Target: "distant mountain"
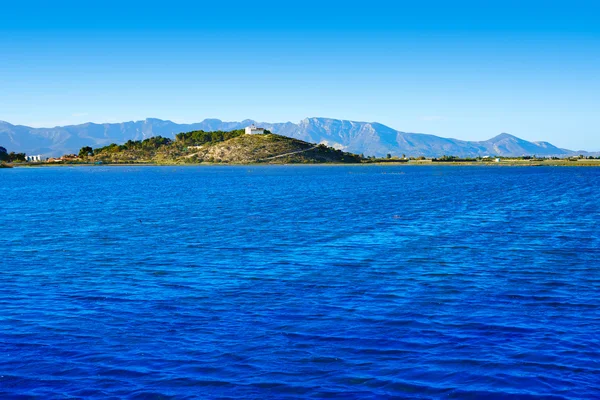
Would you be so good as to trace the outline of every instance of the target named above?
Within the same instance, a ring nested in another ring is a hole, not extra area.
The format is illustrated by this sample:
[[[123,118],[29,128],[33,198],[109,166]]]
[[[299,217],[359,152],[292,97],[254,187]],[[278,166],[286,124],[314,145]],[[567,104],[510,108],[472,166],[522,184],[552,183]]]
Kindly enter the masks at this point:
[[[158,135],[173,138],[177,133],[198,130],[212,131],[217,130],[227,131],[242,128],[253,123],[268,129],[274,133],[314,143],[320,143],[357,154],[363,153],[367,156],[384,156],[389,153],[396,155],[435,157],[450,155],[463,157],[490,156],[514,156],[533,155],[562,157],[577,154],[589,154],[559,148],[547,142],[530,142],[505,133],[485,141],[466,141],[435,136],[426,134],[401,132],[381,124],[324,118],[307,118],[297,123],[271,123],[246,120],[239,122],[226,122],[216,119],[206,119],[202,122],[189,124],[178,124],[171,121],[150,118],[142,121],[98,124],[90,123],[50,128],[33,128],[0,121],[0,145],[11,151],[53,156],[77,152],[83,146],[99,147],[114,143],[120,144],[130,140],[139,140]]]

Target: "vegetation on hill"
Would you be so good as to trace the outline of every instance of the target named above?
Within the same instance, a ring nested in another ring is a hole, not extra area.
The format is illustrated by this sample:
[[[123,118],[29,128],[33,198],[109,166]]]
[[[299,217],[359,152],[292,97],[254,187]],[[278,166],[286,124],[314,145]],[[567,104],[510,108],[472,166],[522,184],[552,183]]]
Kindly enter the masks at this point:
[[[204,144],[220,142],[244,135],[246,130],[240,128],[239,130],[227,131],[216,131],[208,132],[201,130],[184,133],[180,133],[176,135],[176,141],[185,145],[192,146],[196,146]],[[264,131],[267,134],[272,133],[267,130]]]
[[[118,163],[157,163],[161,164],[182,163],[221,163],[236,164],[259,163],[359,163],[364,160],[361,156],[341,151],[322,145],[317,145],[291,138],[268,133],[257,135],[246,135],[244,130],[235,130],[230,132],[220,131],[211,132],[197,131],[177,134],[175,140],[158,136],[139,141],[129,141],[121,145],[113,144],[95,149],[86,146],[80,150],[79,155],[84,161],[91,162]]]

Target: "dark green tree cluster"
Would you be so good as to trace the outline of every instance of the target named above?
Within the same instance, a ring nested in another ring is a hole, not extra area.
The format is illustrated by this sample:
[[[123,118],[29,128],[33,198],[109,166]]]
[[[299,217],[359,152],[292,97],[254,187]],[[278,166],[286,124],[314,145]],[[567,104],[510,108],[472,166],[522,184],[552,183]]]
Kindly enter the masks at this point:
[[[107,153],[116,153],[121,151],[132,150],[140,150],[144,151],[155,150],[161,147],[170,145],[173,140],[159,136],[155,136],[141,141],[136,141],[130,140],[122,145],[118,145],[114,143],[94,150],[92,149],[92,154]],[[91,149],[90,147],[85,147],[80,150],[80,154],[85,149]]]
[[[219,131],[207,132],[202,130],[189,132],[185,133],[180,133],[176,135],[176,142],[184,145],[191,146],[196,146],[208,143],[220,142],[228,140],[245,134],[245,130],[242,129],[225,132],[226,131]]]
[[[25,162],[26,158],[26,154],[24,153],[16,153],[12,152],[8,153],[4,152],[0,152],[0,161],[3,161],[11,163],[14,162]]]
[[[170,145],[173,141],[171,139],[158,136],[148,138],[141,141],[134,141],[130,140],[123,145],[124,149],[129,150],[133,150],[137,149],[142,150],[148,150],[161,148],[161,147]]]
[[[116,153],[120,151],[122,147],[114,143],[110,144],[110,145],[95,149],[93,154],[106,153]]]
[[[79,152],[79,157],[84,158],[88,157],[89,156],[93,156],[94,152],[92,147],[88,146],[84,146],[86,147],[82,147]]]

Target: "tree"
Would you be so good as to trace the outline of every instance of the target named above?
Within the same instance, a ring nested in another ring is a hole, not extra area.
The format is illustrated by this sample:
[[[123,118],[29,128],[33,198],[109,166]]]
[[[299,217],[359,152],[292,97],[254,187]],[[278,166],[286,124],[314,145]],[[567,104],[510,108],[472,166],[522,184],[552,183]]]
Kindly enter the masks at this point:
[[[7,162],[25,162],[26,160],[26,154],[24,153],[16,153],[12,152],[8,154]]]
[[[386,157],[387,159],[391,159],[392,157],[390,153],[388,153]]]
[[[94,152],[92,147],[86,146],[84,147],[82,147],[79,152],[79,157],[84,158],[88,157],[89,156],[93,156]]]

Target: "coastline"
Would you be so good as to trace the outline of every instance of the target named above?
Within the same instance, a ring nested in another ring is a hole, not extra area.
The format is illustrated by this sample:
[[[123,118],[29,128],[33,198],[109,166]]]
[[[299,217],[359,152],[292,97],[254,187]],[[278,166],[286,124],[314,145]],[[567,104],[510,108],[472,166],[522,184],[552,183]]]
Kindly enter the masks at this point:
[[[226,166],[231,167],[240,166],[238,167],[263,166],[267,167],[274,166],[348,166],[367,167],[371,166],[412,167],[418,166],[437,167],[488,167],[492,168],[511,167],[600,167],[600,160],[570,161],[553,160],[532,162],[526,161],[511,160],[506,162],[494,163],[468,162],[433,162],[429,161],[425,162],[393,162],[353,163],[291,163],[287,164],[269,163],[173,163],[118,163],[112,164],[108,163],[99,165],[84,163],[62,164],[50,164],[46,163],[38,164],[21,164],[3,165],[2,168],[48,168],[57,167],[61,168],[70,167],[172,167],[211,167]]]

